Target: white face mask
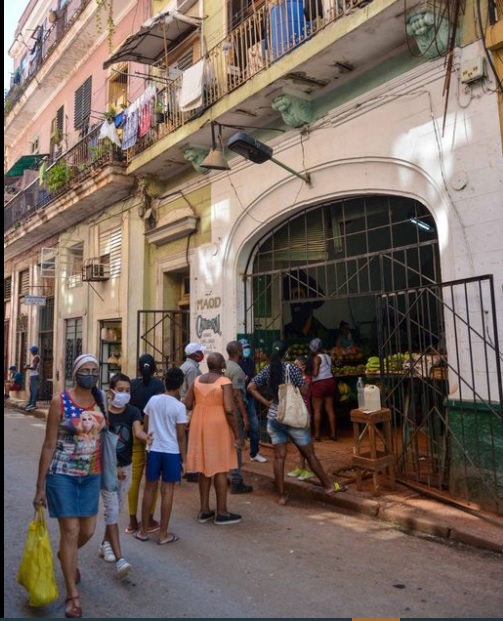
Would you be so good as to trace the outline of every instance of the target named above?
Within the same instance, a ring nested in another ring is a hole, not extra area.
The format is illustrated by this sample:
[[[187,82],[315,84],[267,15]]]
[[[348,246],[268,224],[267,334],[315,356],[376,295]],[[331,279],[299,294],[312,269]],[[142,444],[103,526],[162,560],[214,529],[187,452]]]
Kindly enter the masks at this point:
[[[117,392],[113,391],[113,396],[111,404],[115,407],[121,408],[126,406],[130,401],[131,395],[127,392]]]

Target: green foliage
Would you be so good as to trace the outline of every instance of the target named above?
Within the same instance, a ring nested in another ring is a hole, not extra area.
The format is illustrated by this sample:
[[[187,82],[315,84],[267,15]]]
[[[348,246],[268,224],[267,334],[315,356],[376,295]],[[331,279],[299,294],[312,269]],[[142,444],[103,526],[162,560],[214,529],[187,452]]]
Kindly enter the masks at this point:
[[[103,26],[102,11],[105,11],[106,21],[106,25],[108,45],[110,54],[113,50],[113,38],[116,28],[113,17],[113,0],[96,0],[98,10],[96,14],[96,27],[99,35],[103,32],[104,28]]]
[[[73,169],[64,160],[60,160],[47,171],[47,188],[51,193],[62,187],[72,179],[74,175]]]

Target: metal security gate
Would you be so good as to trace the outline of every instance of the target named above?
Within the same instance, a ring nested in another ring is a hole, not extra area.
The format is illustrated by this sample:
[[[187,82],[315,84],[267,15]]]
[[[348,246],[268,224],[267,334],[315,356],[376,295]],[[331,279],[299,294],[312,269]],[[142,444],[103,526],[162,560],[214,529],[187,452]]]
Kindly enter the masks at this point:
[[[137,360],[141,354],[151,354],[156,361],[158,370],[163,372],[173,366],[180,366],[184,359],[184,348],[188,341],[190,336],[189,318],[191,312],[183,310],[169,310],[147,311],[138,311],[137,328]]]
[[[499,348],[493,276],[480,277],[388,292],[377,297],[377,310],[381,374],[374,380],[380,383],[383,402],[391,410],[395,428],[394,447],[397,458],[397,474],[403,481],[431,487],[496,512],[503,512],[503,420],[502,355]]]

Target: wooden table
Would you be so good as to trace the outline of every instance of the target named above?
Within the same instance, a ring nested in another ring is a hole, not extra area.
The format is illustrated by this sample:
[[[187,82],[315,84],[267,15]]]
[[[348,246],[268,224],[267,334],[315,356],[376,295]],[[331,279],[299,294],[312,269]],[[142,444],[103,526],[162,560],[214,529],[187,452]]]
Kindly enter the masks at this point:
[[[352,464],[356,472],[357,489],[361,491],[363,474],[368,471],[373,472],[373,495],[379,495],[379,473],[387,473],[391,488],[395,490],[395,458],[392,448],[391,414],[389,409],[384,408],[377,411],[368,413],[358,409],[353,409],[350,414],[353,425],[354,444]],[[382,424],[382,430],[377,426]]]

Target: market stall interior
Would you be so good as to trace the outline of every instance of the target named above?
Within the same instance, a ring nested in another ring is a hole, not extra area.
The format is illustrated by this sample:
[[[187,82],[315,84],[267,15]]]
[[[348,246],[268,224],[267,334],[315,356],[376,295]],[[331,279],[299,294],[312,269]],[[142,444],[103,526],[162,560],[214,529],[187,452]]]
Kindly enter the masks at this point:
[[[307,209],[276,228],[257,244],[249,264],[250,301],[247,307],[248,336],[254,344],[258,368],[266,363],[270,345],[276,338],[285,338],[289,344],[289,358],[310,354],[309,343],[315,337],[322,339],[324,349],[331,357],[333,374],[336,379],[335,400],[338,439],[333,450],[345,452],[344,443],[352,444],[351,410],[357,407],[356,383],[360,376],[366,384],[378,385],[382,400],[393,414],[393,442],[402,469],[413,469],[416,477],[426,482],[434,478],[441,486],[446,475],[442,421],[444,386],[438,383],[446,381],[442,305],[432,297],[424,304],[413,309],[404,307],[404,299],[390,299],[386,306],[379,297],[386,291],[430,285],[440,279],[437,238],[432,218],[424,206],[410,199],[396,197],[366,196],[337,201]],[[322,442],[328,440],[329,430],[324,416],[321,437]],[[262,441],[268,441],[263,420]],[[426,222],[429,228],[416,226],[413,222]],[[434,377],[432,368],[441,370]]]

